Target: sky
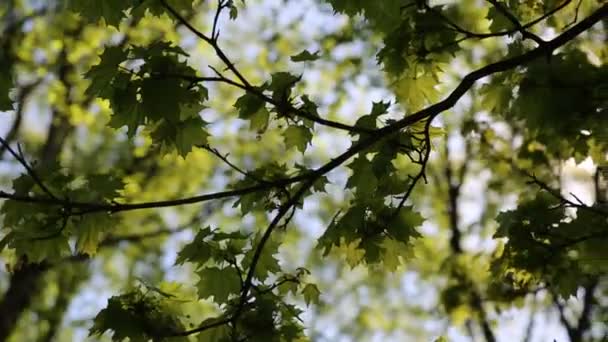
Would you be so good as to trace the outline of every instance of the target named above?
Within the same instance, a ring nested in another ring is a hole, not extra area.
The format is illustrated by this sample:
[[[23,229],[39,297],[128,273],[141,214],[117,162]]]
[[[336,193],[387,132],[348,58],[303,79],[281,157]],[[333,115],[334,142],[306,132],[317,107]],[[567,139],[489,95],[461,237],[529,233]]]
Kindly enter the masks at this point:
[[[270,16],[273,11],[277,30],[286,29],[295,20],[299,20],[303,40],[311,42],[309,48],[314,50],[316,46],[314,39],[318,31],[332,31],[344,24],[346,17],[335,17],[319,12],[311,0],[290,1],[285,5],[281,0],[266,0],[263,5],[250,5],[247,10],[241,11],[238,22],[221,21],[223,39],[231,40]],[[367,112],[373,101],[386,100],[390,92],[374,84],[370,77],[377,77],[376,71],[370,70],[345,87],[350,98],[357,99],[343,105],[339,111],[342,120],[349,122],[355,121],[352,113]],[[106,300],[113,294],[107,285],[107,280],[96,274],[85,289],[77,296],[70,307],[66,324],[85,318],[91,318],[106,304]],[[565,162],[562,181],[565,194],[574,193],[587,204],[594,200],[593,174],[596,167],[588,160],[578,165],[570,160]],[[339,309],[325,317],[314,317],[314,312],[308,311],[303,315],[308,322],[315,322],[314,336],[316,341],[353,341],[346,336],[340,335],[334,320],[341,320],[349,317],[349,310],[354,304],[347,299],[337,303]],[[497,331],[499,341],[520,341],[531,313],[527,310],[510,309],[502,313]],[[318,205],[313,199],[305,202],[304,209],[295,215],[296,226],[307,227],[303,232],[310,238],[302,240],[302,250],[310,250],[313,246],[315,237],[320,236],[326,227],[315,215]],[[534,332],[532,341],[566,341],[567,337],[554,313],[536,315]],[[410,297],[424,306],[435,302],[436,294],[422,286],[416,272],[404,272],[401,281],[400,295],[394,298]],[[483,198],[479,194],[484,182],[468,182],[463,189],[464,195],[467,199],[462,209],[463,221],[474,221],[479,214]],[[331,132],[325,131],[315,138],[312,151],[319,148],[325,156],[337,155],[349,146],[349,139],[345,136],[336,138]],[[169,277],[180,278],[180,271],[172,267],[179,244],[190,240],[192,235],[186,232],[170,238],[163,263],[169,272]],[[44,115],[39,112],[40,106],[30,105],[26,111],[26,128],[31,131],[44,132],[48,121],[40,120]],[[315,81],[323,79],[323,71],[310,69],[302,65],[295,65],[293,71],[303,73],[304,79],[314,87]],[[251,42],[241,47],[240,58],[253,60],[263,47]],[[471,341],[461,330],[452,327],[447,330],[447,336],[450,341]],[[333,52],[336,59],[359,53],[362,47],[355,45]],[[11,124],[10,114],[0,113],[0,134],[4,136]],[[493,242],[470,239],[464,242],[471,249],[489,247],[484,245]],[[3,160],[0,164],[0,174],[15,173],[14,165]],[[437,330],[439,336],[445,326],[444,322],[428,321],[429,330]],[[379,332],[369,341],[397,341],[396,337],[388,337]],[[345,182],[345,174],[336,173],[331,176],[332,182],[340,184]],[[450,142],[452,151],[462,151],[462,143],[456,140]],[[187,47],[193,44],[192,35],[184,35],[182,45]],[[88,332],[82,329],[73,338],[83,341]],[[206,68],[205,59],[201,57],[199,61],[193,61],[201,68]],[[233,126],[216,126],[215,130],[238,129]],[[314,95],[332,97],[326,90]],[[431,225],[425,228],[429,233],[438,228]],[[243,27],[242,22],[248,23],[248,27]],[[515,202],[506,204],[506,209]],[[331,276],[331,269],[325,271]],[[333,102],[330,97],[326,102]],[[354,269],[355,273],[362,270]],[[354,279],[359,275],[353,274]]]

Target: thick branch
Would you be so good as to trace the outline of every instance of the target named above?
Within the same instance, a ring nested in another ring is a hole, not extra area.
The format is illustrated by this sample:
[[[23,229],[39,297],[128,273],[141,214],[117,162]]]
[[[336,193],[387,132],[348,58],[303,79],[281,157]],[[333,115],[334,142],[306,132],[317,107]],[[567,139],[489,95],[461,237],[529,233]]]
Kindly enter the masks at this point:
[[[9,288],[3,295],[2,300],[0,300],[0,308],[2,313],[0,316],[0,341],[6,341],[10,336],[14,329],[21,314],[29,305],[32,297],[38,292],[39,280],[44,271],[47,269],[47,265],[29,264],[24,264],[11,275]]]
[[[384,137],[394,134],[415,123],[425,119],[432,118],[453,107],[458,101],[479,79],[524,65],[538,58],[545,56],[568,42],[594,25],[608,15],[608,5],[604,5],[595,12],[556,38],[537,48],[521,55],[490,64],[474,71],[464,77],[460,84],[443,100],[413,114],[409,115],[394,123],[377,130],[373,133],[365,136],[351,148],[324,165],[308,174],[295,177],[275,182],[274,186],[282,186],[305,180],[317,179],[345,162],[353,156],[375,144]],[[0,192],[0,198],[32,203],[60,206],[69,206],[85,210],[83,214],[102,211],[115,212],[165,207],[184,205],[236,196],[269,189],[269,185],[257,185],[252,187],[173,200],[146,202],[127,204],[114,204],[75,202],[39,197],[25,196]]]
[[[578,320],[576,328],[569,331],[570,337],[572,342],[579,342],[583,340],[583,336],[588,329],[590,328],[591,320],[592,309],[595,303],[594,293],[596,288],[598,284],[598,279],[594,277],[588,285],[584,287],[585,291],[583,299],[583,308]]]
[[[310,174],[289,201],[283,204],[265,231],[256,249],[242,289],[239,306],[233,315],[211,323],[202,325],[192,330],[176,333],[180,337],[200,332],[232,322],[238,319],[248,297],[249,290],[251,289],[254,272],[264,247],[275,229],[284,217],[317,179],[339,166],[358,153],[367,149],[388,135],[394,134],[410,125],[425,119],[430,120],[444,111],[454,106],[457,102],[473,85],[477,80],[495,73],[503,72],[528,63],[535,59],[549,54],[559,47],[565,44],[583,32],[608,15],[608,5],[604,5],[594,13],[578,24],[554,39],[539,47],[524,54],[485,66],[467,75],[449,96],[445,99],[418,112],[408,116],[367,136],[363,136],[359,142],[343,153]],[[482,325],[487,341],[496,341],[487,323]],[[476,308],[481,308],[481,297],[475,296],[472,303]],[[480,310],[480,315],[484,312]],[[485,317],[481,320],[485,322]]]
[[[458,215],[461,190],[468,165],[468,156],[465,155],[465,161],[460,170],[457,177],[454,176],[454,171],[452,167],[450,157],[449,142],[445,141],[446,161],[445,175],[448,186],[448,209],[450,228],[452,234],[450,240],[450,245],[453,255],[457,256],[461,255],[463,251],[461,243],[462,235],[459,225],[459,217]],[[473,309],[477,312],[484,337],[487,342],[495,342],[496,338],[491,328],[488,320],[486,311],[483,305],[483,300],[481,295],[467,275],[459,272],[455,275],[462,283],[470,283],[470,303]]]

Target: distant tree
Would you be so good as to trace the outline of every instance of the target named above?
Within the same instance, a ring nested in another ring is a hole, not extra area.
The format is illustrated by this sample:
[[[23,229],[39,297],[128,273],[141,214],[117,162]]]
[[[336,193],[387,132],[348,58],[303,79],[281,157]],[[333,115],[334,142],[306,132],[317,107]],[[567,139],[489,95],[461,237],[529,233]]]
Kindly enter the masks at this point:
[[[572,341],[599,341],[608,339],[608,208],[598,201],[606,184],[586,172],[586,191],[567,188],[568,163],[585,161],[591,170],[606,163],[608,148],[608,6],[599,0],[467,1],[316,1],[58,0],[53,1],[9,0],[0,2],[0,141],[1,255],[5,269],[0,276],[0,341],[124,340],[139,341],[274,341],[355,339],[422,340],[481,336],[486,340],[551,340],[566,336]],[[509,310],[519,310],[519,331],[504,333]]]

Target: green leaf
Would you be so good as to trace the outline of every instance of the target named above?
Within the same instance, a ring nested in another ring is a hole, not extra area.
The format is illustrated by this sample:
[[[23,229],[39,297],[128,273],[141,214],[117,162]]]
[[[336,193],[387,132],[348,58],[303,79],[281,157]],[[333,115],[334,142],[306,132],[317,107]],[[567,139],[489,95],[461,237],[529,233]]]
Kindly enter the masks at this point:
[[[381,242],[382,254],[381,258],[384,266],[387,270],[393,272],[397,270],[404,262],[414,257],[413,248],[412,246],[406,243],[390,238],[386,238]]]
[[[53,208],[26,203],[11,201],[7,201],[2,204],[1,212],[3,216],[3,227],[6,233],[3,240],[2,244],[14,249],[18,256],[27,256],[28,261],[34,263],[39,263],[45,261],[54,261],[59,260],[71,254],[71,251],[66,230],[69,222],[59,211]],[[25,215],[22,213],[31,213],[36,213],[33,215]]]
[[[302,289],[301,293],[303,294],[305,302],[309,306],[311,303],[319,305],[320,292],[316,285],[311,283],[309,283]]]
[[[336,12],[341,12],[353,16],[363,12],[365,17],[371,24],[375,28],[383,32],[389,32],[396,28],[402,20],[401,15],[409,7],[405,7],[402,1],[398,0],[370,1],[358,0],[328,0]]]
[[[132,14],[135,19],[140,19],[148,10],[152,15],[159,16],[168,12],[162,2],[157,0],[138,0],[137,4],[132,12]],[[192,10],[193,0],[166,0],[167,4],[173,9],[182,15],[188,15]]]
[[[67,236],[61,232],[61,226],[55,225],[49,225],[44,227],[28,226],[29,231],[10,235],[12,239],[8,240],[8,246],[15,249],[17,254],[27,256],[28,262],[35,263],[40,263],[46,261],[55,261],[60,260],[70,255],[71,251]]]
[[[106,0],[98,2],[85,0],[75,0],[71,1],[68,1],[69,6],[68,8],[73,11],[78,12],[83,18],[92,23],[97,23],[99,19],[103,18],[107,24],[117,27],[124,15],[124,11],[137,3],[135,0]]]
[[[93,256],[97,251],[98,246],[105,235],[105,232],[116,224],[115,219],[110,215],[106,213],[95,213],[86,215],[80,218],[77,222],[73,222],[75,233],[77,237],[76,248],[78,252]]]
[[[261,296],[257,296],[255,299],[255,306],[251,309],[243,314],[239,326],[243,332],[244,335],[249,336],[248,340],[254,342],[277,341],[281,341],[278,334],[275,317],[278,304],[277,298],[269,294]]]
[[[178,121],[180,111],[179,107],[180,103],[189,101],[191,97],[189,92],[183,88],[180,81],[176,79],[166,79],[148,78],[143,80],[141,85],[142,107],[147,117],[155,121],[165,118],[171,122]]]
[[[303,103],[300,107],[299,109],[304,111],[309,115],[313,117],[319,117],[317,104],[310,100],[310,98],[306,95],[302,95],[301,99]],[[311,120],[306,118],[302,118],[305,127],[312,129],[314,128],[314,121]]]
[[[318,178],[313,185],[313,190],[319,192],[325,192],[325,188],[328,183],[329,185],[329,181],[326,176],[322,176]]]
[[[208,262],[214,253],[210,250],[214,247],[207,241],[206,241],[209,236],[211,236],[211,230],[209,227],[202,229],[197,233],[192,242],[184,246],[177,256],[175,264],[177,265],[181,265],[186,262],[193,262],[198,264],[203,265]]]
[[[100,55],[101,60],[99,64],[93,66],[84,76],[91,82],[86,91],[88,95],[106,98],[110,98],[113,92],[112,83],[115,77],[119,72],[118,68],[120,63],[121,63],[127,59],[127,52],[123,51],[121,47],[107,47],[101,56]]]
[[[237,295],[240,290],[240,280],[237,269],[233,267],[226,267],[221,269],[216,267],[202,268],[197,273],[200,279],[197,285],[198,293],[201,298],[206,298],[213,297],[215,302],[220,303],[225,303],[231,295]]]
[[[439,91],[434,87],[438,84],[438,80],[431,74],[426,74],[416,77],[404,76],[398,79],[394,84],[395,91],[398,101],[405,105],[409,111],[414,112],[423,108],[426,104],[434,102],[438,99]]]
[[[229,15],[230,19],[235,20],[238,16],[238,9],[234,4],[230,4],[229,7],[230,7],[229,11]]]
[[[514,28],[514,26],[512,22],[493,5],[488,12],[487,19],[491,21],[490,27],[490,31],[495,33],[498,32],[510,30]],[[507,5],[501,1],[499,1],[504,8],[508,9]]]
[[[269,193],[267,192],[265,193],[259,193],[247,194],[241,197],[234,203],[233,207],[240,206],[242,216],[255,210],[264,212],[269,204],[270,206]],[[236,182],[232,188],[235,189],[239,189],[244,188],[255,185],[257,183],[255,181],[248,178],[243,179],[243,180]]]
[[[198,266],[204,266],[211,262],[218,264],[224,263],[227,256],[234,256],[242,253],[242,250],[246,242],[247,236],[239,232],[226,233],[219,231],[212,231],[208,226],[198,232],[192,242],[184,246],[177,256],[176,265],[180,265],[186,262],[192,262],[198,264]]]
[[[175,147],[177,151],[182,157],[186,157],[193,147],[207,144],[207,139],[209,135],[203,128],[206,124],[200,117],[194,117],[181,122],[173,123],[163,119],[155,128],[152,132],[151,136],[155,141],[163,143],[167,147],[171,148]]]
[[[175,145],[179,154],[184,157],[191,151],[194,146],[207,145],[207,139],[209,135],[203,128],[206,123],[198,117],[186,120],[180,123],[177,129],[177,133],[175,139]]]
[[[520,203],[516,209],[500,213],[495,220],[500,224],[493,238],[504,237],[513,237],[523,234],[527,236],[533,232],[542,232],[550,227],[554,224],[558,224],[564,216],[564,208],[559,206],[559,202],[554,196],[545,191],[540,191],[533,200]],[[554,207],[556,209],[548,209]]]
[[[90,331],[90,335],[100,335],[109,330],[113,331],[112,341],[119,341],[128,338],[132,341],[146,341],[147,337],[144,330],[145,322],[140,316],[136,315],[132,312],[124,305],[123,300],[127,295],[116,297],[111,297],[108,301],[107,306],[98,313],[94,319],[94,324]]]
[[[344,238],[340,238],[339,242],[331,248],[331,253],[343,258],[350,267],[353,268],[358,265],[361,264],[365,257],[366,251],[360,248],[361,239],[356,239],[351,242],[347,242]]]
[[[352,170],[352,174],[349,178],[346,185],[349,188],[356,188],[358,198],[364,198],[367,196],[373,196],[378,185],[378,180],[374,174],[372,167],[372,163],[367,160],[364,156],[360,155],[347,166]]]
[[[139,125],[143,124],[145,119],[145,113],[142,105],[137,98],[137,84],[131,83],[124,88],[125,89],[118,88],[114,90],[111,105],[113,110],[113,114],[109,123],[110,127],[119,128],[124,126],[128,126],[128,136],[133,137]]]
[[[124,188],[125,182],[121,178],[111,174],[103,173],[86,175],[86,185],[83,185],[81,189],[77,192],[78,199],[96,201],[113,201],[120,197]],[[86,197],[82,195],[86,193]]]
[[[512,98],[512,88],[507,85],[496,84],[492,83],[493,84],[485,84],[480,88],[480,93],[483,97],[482,100],[482,104],[488,111],[498,113],[502,113],[506,111]]]
[[[312,61],[316,60],[320,58],[319,53],[318,51],[313,53],[311,53],[307,50],[305,50],[291,57],[291,61],[296,62],[301,62]]]
[[[267,109],[263,106],[254,114],[249,117],[250,123],[250,129],[254,130],[259,133],[263,133],[268,127],[269,119],[270,114]]]
[[[373,102],[372,107],[371,113],[363,116],[359,118],[355,124],[355,126],[372,130],[377,128],[377,121],[379,116],[386,114],[391,104],[390,100],[386,102],[381,101],[379,102]]]
[[[189,119],[194,118],[199,118],[200,116],[200,112],[206,108],[208,108],[201,103],[199,102],[191,102],[187,103],[181,103],[180,106],[180,112],[179,121],[183,122]]]
[[[271,237],[266,243],[260,255],[253,275],[258,279],[262,281],[266,280],[269,275],[277,273],[281,270],[278,260],[275,256],[278,252],[278,248],[280,247],[280,242],[277,238]],[[246,253],[243,262],[244,267],[251,267],[251,266],[255,252],[258,247],[261,237],[259,234],[255,240],[254,247]]]
[[[376,117],[381,116],[379,115],[387,114],[389,109],[391,105],[390,101],[383,102],[385,101],[380,101],[378,102],[373,102],[372,105],[372,109],[370,115]]]
[[[405,206],[400,209],[398,213],[391,222],[389,222],[386,229],[389,235],[399,241],[406,243],[410,242],[411,239],[420,237],[420,235],[417,231],[416,228],[422,225],[424,218],[410,206]],[[394,208],[388,209],[386,214],[391,218],[394,213]]]
[[[306,149],[312,138],[312,134],[309,128],[302,126],[297,126],[293,125],[288,127],[283,133],[284,140],[287,147],[288,148],[296,147],[300,152],[304,153]]]
[[[260,96],[248,92],[243,95],[239,97],[234,105],[234,107],[238,109],[239,113],[239,118],[246,120],[256,121],[257,124],[251,123],[252,127],[259,125],[263,121],[268,121],[268,115],[266,110],[264,106],[265,102]],[[266,114],[262,113],[261,116],[255,116],[261,111],[266,111]]]
[[[275,101],[283,101],[289,99],[291,94],[291,90],[295,85],[295,84],[301,80],[301,76],[296,76],[290,73],[286,72],[277,72],[272,74],[271,79],[271,83],[268,88],[273,92],[272,96]]]
[[[195,70],[190,67],[185,63],[179,61],[178,57],[189,57],[189,54],[184,51],[181,47],[172,42],[163,40],[155,41],[146,46],[134,46],[131,51],[134,56],[144,59],[149,66],[143,65],[147,68],[153,66],[150,71],[163,72],[172,71],[179,72],[186,72],[186,74],[192,76],[195,74]],[[158,68],[157,71],[153,69]]]
[[[297,294],[298,286],[299,288],[299,283],[296,281],[286,281],[284,282],[278,286],[278,290],[280,295],[284,296],[288,294]]]
[[[346,243],[351,242],[357,238],[356,233],[356,229],[364,222],[366,217],[365,212],[366,208],[360,205],[350,206],[348,211],[343,216],[338,219],[339,213],[335,215],[326,231],[319,239],[317,247],[324,250],[324,255],[327,255],[330,251],[332,246],[337,246],[343,239]]]
[[[173,299],[161,296],[156,292],[150,292],[142,293],[141,288],[118,296],[111,297],[108,301],[106,308],[102,309],[94,319],[93,327],[90,330],[90,335],[100,335],[109,330],[113,331],[112,341],[121,341],[127,338],[131,341],[145,342],[149,340],[159,340],[173,333],[184,331],[184,327],[178,318],[169,310],[164,310],[168,304],[167,302]]]

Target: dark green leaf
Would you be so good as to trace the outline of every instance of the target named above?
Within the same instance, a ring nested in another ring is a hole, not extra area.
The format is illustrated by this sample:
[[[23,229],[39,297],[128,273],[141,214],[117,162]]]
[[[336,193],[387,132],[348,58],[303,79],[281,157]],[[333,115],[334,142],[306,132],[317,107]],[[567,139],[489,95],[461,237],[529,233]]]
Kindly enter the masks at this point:
[[[84,76],[91,81],[91,83],[86,91],[88,95],[106,98],[110,98],[113,92],[112,83],[115,77],[119,72],[119,64],[123,62],[127,57],[127,52],[123,51],[120,47],[107,47],[104,52],[100,57],[101,59],[100,63],[92,67]]]
[[[137,3],[137,0],[106,0],[99,2],[84,0],[73,0],[68,2],[70,10],[77,12],[88,21],[92,23],[97,23],[99,19],[103,18],[108,25],[112,25],[117,27],[124,15],[124,11]]]
[[[239,117],[243,119],[251,119],[251,117],[263,108],[265,103],[263,99],[257,95],[248,92],[239,98],[233,106],[239,110]]]
[[[313,61],[319,58],[320,58],[319,53],[318,51],[313,53],[311,53],[307,50],[305,50],[294,56],[291,56],[291,61],[296,62],[300,62]]]
[[[256,278],[262,281],[266,280],[270,274],[278,273],[281,269],[275,255],[277,254],[280,243],[276,238],[271,238],[266,243],[257,262],[254,274]],[[258,247],[260,236],[255,239],[254,248],[247,252],[243,261],[243,265],[246,267],[250,267],[255,253],[255,249]]]
[[[220,303],[225,303],[230,295],[237,295],[240,290],[240,279],[237,270],[233,267],[220,268],[214,267],[200,269],[197,273],[200,279],[197,284],[198,293],[201,298],[206,298],[213,297],[215,302]]]

